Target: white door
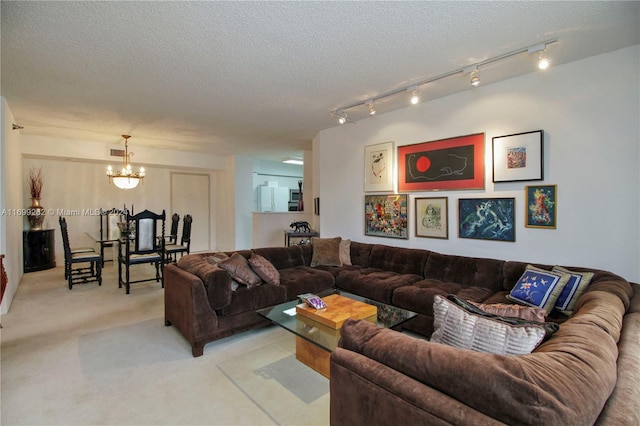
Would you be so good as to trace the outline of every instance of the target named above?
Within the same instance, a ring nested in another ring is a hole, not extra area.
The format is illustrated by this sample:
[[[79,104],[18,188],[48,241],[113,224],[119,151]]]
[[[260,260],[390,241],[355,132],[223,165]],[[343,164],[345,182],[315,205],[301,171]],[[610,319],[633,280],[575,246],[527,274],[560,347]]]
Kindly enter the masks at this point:
[[[180,216],[180,220],[178,230],[178,242],[179,244],[182,234],[184,215],[190,214],[193,220],[191,234],[191,252],[205,251],[210,250],[211,246],[210,235],[210,176],[206,174],[193,174],[171,173],[171,210],[167,212],[167,226],[170,226],[170,219],[172,214],[176,213]]]

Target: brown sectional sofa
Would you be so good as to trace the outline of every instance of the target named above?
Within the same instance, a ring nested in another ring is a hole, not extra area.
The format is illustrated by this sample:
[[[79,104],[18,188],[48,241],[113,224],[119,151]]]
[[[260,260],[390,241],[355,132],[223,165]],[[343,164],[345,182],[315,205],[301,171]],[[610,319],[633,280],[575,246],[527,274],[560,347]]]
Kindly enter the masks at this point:
[[[331,423],[336,425],[403,424],[471,424],[640,425],[640,291],[624,279],[606,271],[569,267],[572,271],[594,271],[594,277],[570,318],[556,313],[551,318],[561,324],[560,330],[528,355],[502,356],[459,349],[379,328],[361,321],[349,321],[343,326],[341,345],[331,356]],[[522,274],[528,263],[445,255],[427,250],[400,248],[383,245],[350,242],[351,265],[310,267],[313,246],[273,247],[238,252],[248,259],[253,251],[270,260],[280,272],[281,286],[263,284],[255,288],[231,291],[231,279],[225,271],[206,262],[207,253],[184,256],[177,264],[165,266],[165,319],[167,325],[175,325],[191,343],[194,356],[202,355],[205,343],[267,323],[254,310],[293,299],[300,293],[319,292],[332,286],[373,299],[415,311],[419,314],[404,327],[428,337],[433,330],[433,300],[435,295],[455,294],[463,299],[486,303],[510,303],[506,296]],[[550,270],[554,265],[534,265]]]

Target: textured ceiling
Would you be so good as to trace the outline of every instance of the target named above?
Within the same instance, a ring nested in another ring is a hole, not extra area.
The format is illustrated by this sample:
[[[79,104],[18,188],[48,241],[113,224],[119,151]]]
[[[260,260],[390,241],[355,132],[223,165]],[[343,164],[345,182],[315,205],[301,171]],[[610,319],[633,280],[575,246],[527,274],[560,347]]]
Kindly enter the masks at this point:
[[[249,2],[218,1],[200,2],[69,2],[1,1],[1,89],[23,133],[118,143],[123,132],[133,135],[132,145],[277,159],[310,148],[312,139],[320,130],[337,125],[328,112],[509,51],[557,37],[548,54],[556,65],[640,43],[640,2],[449,2],[414,1],[410,2],[327,1]],[[480,69],[483,84],[534,71],[534,55],[524,54]],[[421,87],[422,97],[435,98],[470,89],[467,76],[455,76]],[[378,104],[379,112],[405,106],[407,101],[401,95]],[[350,118],[365,119],[366,107],[350,109]]]

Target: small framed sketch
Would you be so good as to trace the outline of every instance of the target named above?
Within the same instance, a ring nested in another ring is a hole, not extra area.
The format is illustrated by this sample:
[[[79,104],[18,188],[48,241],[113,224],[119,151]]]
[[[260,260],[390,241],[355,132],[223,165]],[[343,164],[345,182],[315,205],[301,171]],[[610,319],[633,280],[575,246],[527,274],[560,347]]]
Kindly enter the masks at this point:
[[[534,186],[526,186],[526,221],[525,226],[531,228],[537,228],[556,229],[557,185],[538,185]]]
[[[365,192],[378,192],[393,191],[393,168],[395,163],[394,156],[394,142],[379,143],[381,144],[370,145],[365,147]]]
[[[448,239],[448,197],[428,197],[426,198],[415,198],[415,232],[417,237]]]
[[[459,207],[458,211],[459,219],[459,237],[462,238],[515,242],[515,198],[476,198],[474,199],[459,199]]]
[[[404,239],[408,239],[408,210],[407,206],[408,198],[407,194],[397,194],[395,195],[365,195],[365,235]]]
[[[492,137],[493,161],[493,182],[506,182],[543,180],[543,130],[496,137]]]

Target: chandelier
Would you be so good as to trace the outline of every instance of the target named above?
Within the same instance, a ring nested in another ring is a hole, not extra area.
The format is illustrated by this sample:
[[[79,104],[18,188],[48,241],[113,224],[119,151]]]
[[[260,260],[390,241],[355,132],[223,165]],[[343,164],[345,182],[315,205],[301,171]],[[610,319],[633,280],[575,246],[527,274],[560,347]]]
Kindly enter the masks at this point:
[[[145,176],[145,171],[143,166],[138,172],[134,172],[130,163],[130,157],[134,154],[128,152],[128,139],[132,136],[128,135],[122,135],[125,141],[125,153],[123,157],[123,166],[121,170],[114,171],[111,165],[108,166],[106,173],[110,181],[117,187],[124,190],[135,188],[139,182],[143,180]]]

